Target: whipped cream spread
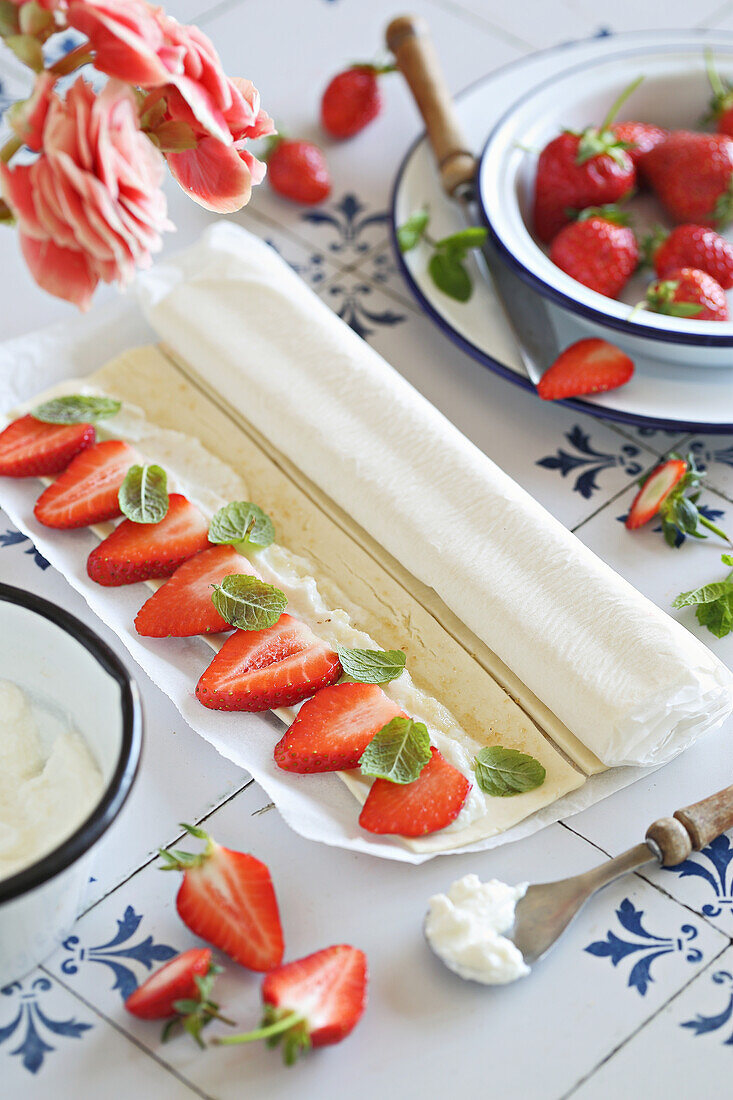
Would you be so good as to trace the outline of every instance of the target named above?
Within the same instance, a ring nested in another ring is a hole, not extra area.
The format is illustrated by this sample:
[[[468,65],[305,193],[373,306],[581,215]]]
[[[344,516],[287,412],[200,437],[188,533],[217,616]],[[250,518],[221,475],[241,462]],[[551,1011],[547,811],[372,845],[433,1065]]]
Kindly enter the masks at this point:
[[[440,893],[430,899],[424,930],[430,946],[449,968],[463,978],[486,984],[507,984],[528,974],[530,970],[516,945],[503,934],[512,929],[517,902],[524,896],[528,884],[524,883],[513,887],[495,879],[482,883],[476,874],[469,874],[454,882],[446,894]]]
[[[80,734],[36,707],[16,684],[0,679],[0,880],[36,862],[66,839],[86,818],[100,799],[103,789],[102,775],[89,749]]]

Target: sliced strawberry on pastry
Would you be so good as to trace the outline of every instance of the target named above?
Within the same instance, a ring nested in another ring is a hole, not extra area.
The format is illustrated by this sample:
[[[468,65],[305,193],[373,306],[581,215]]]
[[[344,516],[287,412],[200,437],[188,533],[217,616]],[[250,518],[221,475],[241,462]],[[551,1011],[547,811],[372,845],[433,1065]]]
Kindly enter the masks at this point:
[[[284,612],[274,625],[265,629],[252,631],[238,630],[226,641],[198,682],[196,694],[201,704],[212,709],[238,711],[260,711],[293,705],[338,680],[342,671],[337,654],[306,625]]]
[[[118,497],[119,490],[130,466],[140,461],[137,452],[123,440],[109,440],[90,446],[74,457],[69,465],[52,484],[47,487],[36,502],[34,513],[39,522],[52,528],[69,529],[93,525],[118,517],[121,513]]]
[[[74,456],[95,442],[96,435],[95,428],[89,422],[64,425],[44,422],[27,415],[10,423],[0,434],[0,475],[12,477],[44,476],[56,474],[65,469]]]
[[[90,553],[87,564],[88,575],[98,583],[107,586],[118,586],[171,575],[182,563],[209,546],[207,521],[197,508],[182,495],[174,493],[170,495],[168,511],[159,523],[138,523],[126,519]]]
[[[178,567],[175,572],[142,606],[135,620],[136,631],[141,635],[151,637],[183,637],[234,630],[218,613],[212,601],[213,584],[220,584],[224,577],[233,574],[259,575],[248,560],[229,545],[217,545],[201,551]]]
[[[378,685],[362,683],[343,683],[324,688],[303,704],[296,718],[274,749],[275,762],[284,770],[301,773],[324,772],[356,768],[364,751],[377,732],[395,717],[407,717],[400,707],[392,701]]]
[[[431,759],[422,769],[417,779],[408,784],[398,784],[385,779],[375,779],[360,815],[359,823],[365,830],[379,834],[394,834],[406,837],[418,837],[432,833],[446,827],[457,817],[465,802],[471,786],[464,774],[448,763],[436,748],[431,747]]]

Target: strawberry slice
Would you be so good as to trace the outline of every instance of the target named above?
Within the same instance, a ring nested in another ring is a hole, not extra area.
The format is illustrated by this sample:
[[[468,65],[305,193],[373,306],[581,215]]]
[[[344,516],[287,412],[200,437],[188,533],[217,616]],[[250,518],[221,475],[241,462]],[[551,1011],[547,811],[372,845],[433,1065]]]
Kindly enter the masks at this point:
[[[619,387],[628,381],[633,375],[634,365],[631,359],[616,346],[596,337],[578,341],[566,348],[545,372],[537,385],[537,394],[545,400],[564,399],[575,396],[605,391]]]
[[[52,528],[72,529],[104,522],[120,515],[118,491],[130,466],[139,461],[139,456],[130,445],[123,441],[111,440],[93,445],[76,455],[54,483],[47,487],[36,502],[34,513],[39,522]]]
[[[424,767],[415,781],[409,784],[397,784],[384,779],[375,779],[360,815],[359,823],[365,830],[380,834],[395,834],[405,837],[417,837],[432,833],[445,827],[455,819],[463,806],[471,786],[467,778],[459,771],[447,762],[436,748],[431,747],[431,759]]]
[[[14,477],[43,476],[56,474],[65,469],[74,456],[94,443],[96,436],[94,425],[86,423],[63,425],[42,422],[29,415],[27,415],[10,423],[0,434],[0,475]]]
[[[670,459],[656,467],[645,481],[634,498],[624,525],[631,530],[639,528],[651,520],[659,511],[665,500],[687,472],[687,463],[680,459]]]
[[[181,494],[170,494],[168,513],[159,523],[135,523],[127,518],[90,553],[87,564],[88,575],[98,583],[107,586],[119,586],[149,579],[169,576],[185,561],[208,546],[208,523],[199,510]]]
[[[280,964],[285,949],[276,897],[269,870],[265,864],[251,855],[227,849],[219,845],[203,830],[186,825],[186,829],[192,835],[207,842],[204,851],[198,854],[184,852],[159,850],[167,865],[162,870],[182,870],[184,877],[176,898],[176,907],[180,917],[190,930],[225,953],[243,966],[256,971],[268,971]]]
[[[197,697],[203,705],[212,709],[235,711],[259,711],[293,705],[338,680],[342,673],[337,654],[306,625],[285,612],[272,627],[257,631],[238,630],[227,640],[199,680],[196,690]]]
[[[196,976],[204,977],[208,974],[212,964],[212,951],[208,948],[193,948],[176,956],[160,968],[130,994],[125,1003],[125,1008],[132,1014],[142,1019],[162,1019],[172,1016],[176,1013],[174,1002],[178,1000],[196,998],[197,994]]]
[[[265,1009],[261,1028],[249,1033],[219,1038],[213,1041],[219,1045],[234,1045],[264,1038],[271,1047],[282,1041],[285,1064],[292,1065],[300,1054],[309,1049],[338,1043],[351,1033],[364,1012],[368,978],[366,957],[363,952],[349,945],[343,944],[329,947],[279,967],[268,974],[263,981],[262,994]]]
[[[231,545],[218,545],[201,551],[178,567],[175,572],[142,606],[135,620],[136,631],[141,635],[151,637],[183,637],[234,630],[219,614],[212,601],[212,585],[221,583],[225,576],[232,574],[258,575],[252,564]]]
[[[275,762],[284,770],[301,773],[324,772],[356,768],[366,747],[380,729],[395,717],[407,717],[404,713],[384,692],[378,685],[361,683],[343,683],[321,689],[313,698],[304,703],[296,718],[274,749]]]

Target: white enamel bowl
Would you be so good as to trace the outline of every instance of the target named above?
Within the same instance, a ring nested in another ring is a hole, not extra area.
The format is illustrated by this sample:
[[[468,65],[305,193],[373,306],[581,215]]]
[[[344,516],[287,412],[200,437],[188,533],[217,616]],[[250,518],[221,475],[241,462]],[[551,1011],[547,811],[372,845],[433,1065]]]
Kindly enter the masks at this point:
[[[37,596],[0,583],[0,678],[12,681],[64,719],[82,735],[102,771],[104,789],[100,801],[74,833],[36,863],[0,881],[0,988],[19,978],[48,956],[67,934],[77,914],[88,878],[92,849],[119,812],[131,788],[139,762],[142,734],[142,715],[137,689],[121,661],[94,632],[63,610]]]
[[[634,278],[618,302],[586,288],[556,267],[531,234],[531,209],[537,161],[537,152],[564,128],[581,130],[591,122],[600,122],[619,93],[640,74],[645,79],[623,107],[618,119],[641,119],[672,129],[697,129],[710,97],[700,37],[691,40],[689,45],[630,46],[628,42],[609,43],[603,57],[568,67],[521,95],[496,124],[485,145],[479,169],[479,194],[484,217],[503,259],[534,289],[559,308],[578,335],[604,336],[633,354],[699,367],[733,367],[733,322],[710,322],[664,316],[642,311],[629,320],[630,305],[642,298],[650,273]],[[637,230],[660,219],[661,211],[649,195],[632,200]],[[733,76],[733,47],[728,43],[711,42],[719,71],[725,76]]]

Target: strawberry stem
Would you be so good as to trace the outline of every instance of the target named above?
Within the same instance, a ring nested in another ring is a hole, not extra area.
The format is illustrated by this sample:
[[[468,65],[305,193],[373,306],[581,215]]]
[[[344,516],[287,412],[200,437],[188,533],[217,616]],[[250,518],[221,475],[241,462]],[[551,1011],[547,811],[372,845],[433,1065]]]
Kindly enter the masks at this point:
[[[275,1022],[246,1033],[229,1036],[218,1037],[212,1040],[213,1045],[237,1045],[265,1039],[281,1034],[300,1023],[304,1022],[305,1018],[301,1013],[293,1011]]]
[[[707,48],[704,53],[706,71],[710,85],[716,100],[724,100],[726,96],[726,90],[715,66],[712,50]]]
[[[730,545],[733,545],[733,542],[729,536],[719,527],[711,521],[701,514],[699,516],[699,523],[724,540]]]
[[[601,133],[609,128],[624,103],[633,93],[637,89],[644,79],[643,75],[640,75],[623,90],[611,106],[601,126]]]

